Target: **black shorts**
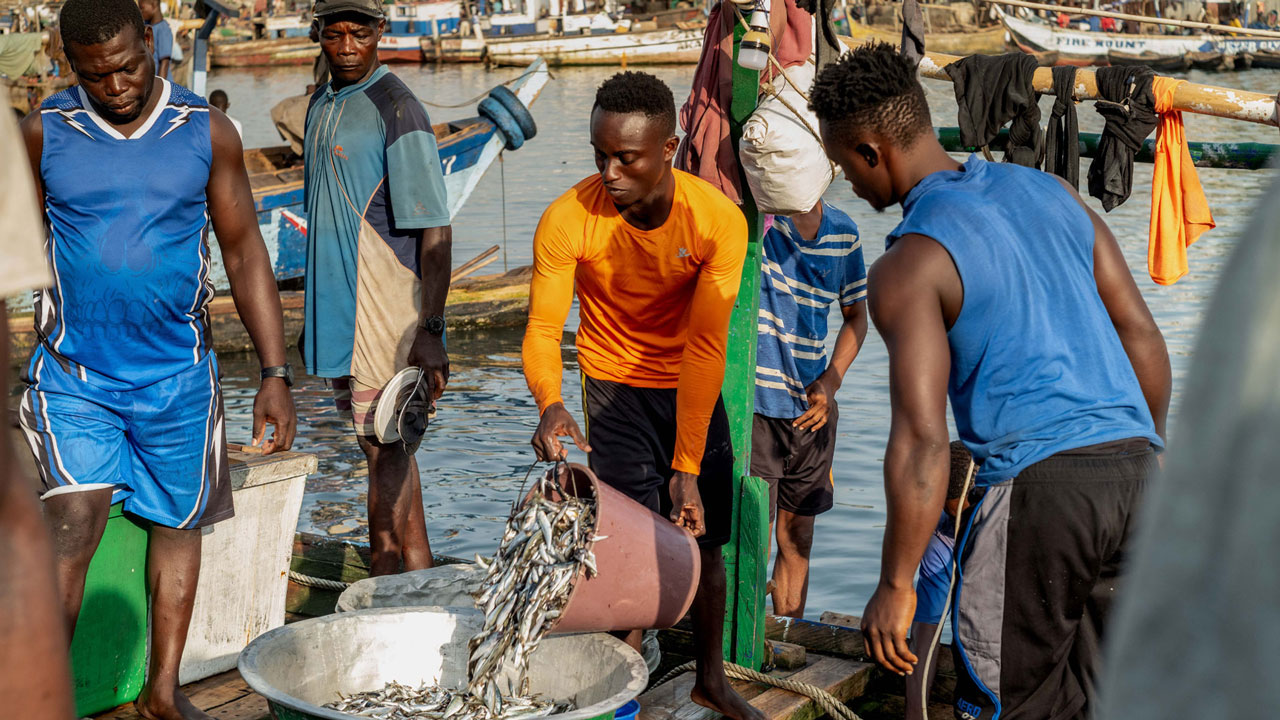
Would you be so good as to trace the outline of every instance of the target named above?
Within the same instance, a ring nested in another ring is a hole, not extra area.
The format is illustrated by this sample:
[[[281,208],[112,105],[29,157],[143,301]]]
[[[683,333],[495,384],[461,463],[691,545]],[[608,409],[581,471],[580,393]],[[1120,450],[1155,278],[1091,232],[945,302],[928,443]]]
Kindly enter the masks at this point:
[[[589,455],[589,466],[599,479],[667,518],[672,508],[668,483],[673,474],[671,463],[674,456],[676,433],[676,388],[638,388],[615,382],[591,378],[583,374],[583,400],[588,439],[592,451]],[[711,418],[697,486],[704,506],[706,533],[697,541],[701,546],[717,547],[729,541],[733,506],[733,453],[728,420],[722,399],[718,399]]]
[[[838,414],[834,400],[830,405],[830,414],[825,425],[815,432],[793,428],[794,420],[769,417],[755,413],[753,420],[751,474],[768,482],[770,487],[770,521],[774,521],[777,507],[799,516],[815,516],[831,509],[834,501],[833,476],[832,472]]]
[[[966,516],[957,551],[960,562],[953,620],[957,674],[954,715],[961,720],[999,716],[1002,720],[1058,720],[1087,717],[1094,705],[1102,633],[1123,573],[1127,544],[1148,475],[1156,463],[1147,439],[1134,439],[1061,453],[1028,467],[1014,479],[990,486]]]

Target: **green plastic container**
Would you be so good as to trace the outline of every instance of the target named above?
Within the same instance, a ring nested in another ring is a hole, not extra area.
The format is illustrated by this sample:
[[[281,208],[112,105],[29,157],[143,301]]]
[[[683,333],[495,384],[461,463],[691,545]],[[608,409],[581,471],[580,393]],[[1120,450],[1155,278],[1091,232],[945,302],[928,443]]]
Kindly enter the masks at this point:
[[[147,622],[146,563],[148,536],[147,529],[122,514],[122,503],[112,506],[103,537],[88,570],[84,598],[71,648],[71,658],[77,715],[83,717],[134,701],[142,689],[146,674]]]

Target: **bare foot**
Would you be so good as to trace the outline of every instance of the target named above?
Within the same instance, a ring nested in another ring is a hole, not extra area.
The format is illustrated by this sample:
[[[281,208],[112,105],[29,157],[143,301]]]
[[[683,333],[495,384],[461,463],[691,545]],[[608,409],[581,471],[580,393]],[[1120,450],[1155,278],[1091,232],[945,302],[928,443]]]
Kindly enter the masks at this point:
[[[148,720],[214,720],[211,716],[193,705],[191,701],[179,690],[174,690],[170,698],[163,698],[148,687],[144,687],[142,693],[134,704],[138,713]]]
[[[753,706],[733,689],[725,676],[722,674],[709,681],[698,680],[691,692],[690,698],[697,704],[715,711],[733,720],[765,720],[764,714]]]

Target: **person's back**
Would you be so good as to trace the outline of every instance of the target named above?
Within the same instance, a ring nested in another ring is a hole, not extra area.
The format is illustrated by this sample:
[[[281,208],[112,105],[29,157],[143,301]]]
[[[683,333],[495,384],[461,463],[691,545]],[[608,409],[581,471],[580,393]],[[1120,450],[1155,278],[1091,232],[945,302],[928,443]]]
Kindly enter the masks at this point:
[[[151,118],[128,139],[99,116],[80,88],[74,87],[46,99],[40,108],[44,137],[41,169],[50,234],[50,254],[55,276],[53,288],[36,296],[37,329],[47,348],[118,389],[141,386],[172,376],[202,359],[211,350],[205,307],[211,298],[206,192],[212,155],[208,106],[200,96],[165,81]],[[105,171],[85,173],[88,165]]]
[[[934,239],[949,252],[964,285],[963,309],[948,334],[951,351],[950,397],[958,431],[983,468],[978,480],[984,485],[1014,477],[1022,468],[1061,451],[1131,437],[1145,437],[1159,445],[1151,417],[1133,369],[1099,295],[1093,271],[1094,228],[1086,212],[1052,175],[1010,164],[989,163],[974,156],[961,171],[940,171],[925,178],[903,199],[904,219],[889,236],[889,241],[913,232]]]

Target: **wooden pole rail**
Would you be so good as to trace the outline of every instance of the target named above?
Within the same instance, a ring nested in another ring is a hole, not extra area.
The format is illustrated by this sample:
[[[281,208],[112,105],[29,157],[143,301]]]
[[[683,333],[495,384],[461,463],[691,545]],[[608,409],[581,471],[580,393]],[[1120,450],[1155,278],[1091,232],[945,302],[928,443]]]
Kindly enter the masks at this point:
[[[1261,143],[1232,143],[1188,142],[1188,151],[1196,167],[1209,168],[1250,170],[1260,170],[1269,168],[1272,160],[1280,151],[1280,146]],[[977,148],[966,147],[961,140],[959,127],[936,127],[935,134],[945,149],[951,152],[974,152]],[[1081,158],[1091,158],[1095,156],[1100,142],[1100,134],[1081,132],[1078,137]],[[1147,139],[1135,155],[1135,162],[1154,163],[1155,151],[1155,140]],[[1005,149],[1008,139],[1008,130],[1004,128],[989,146],[992,151]]]
[[[1228,118],[1278,127],[1276,97],[1256,92],[1184,82],[1174,92],[1174,109],[1186,112]],[[919,65],[922,76],[950,82],[951,78],[944,71],[945,66],[960,60],[960,56],[928,52]],[[1075,96],[1078,101],[1099,99],[1094,70],[1080,67],[1076,74]],[[1036,69],[1033,82],[1035,90],[1042,94],[1052,94],[1052,67]],[[851,47],[858,47],[863,42],[843,35],[841,40]]]
[[[1172,26],[1203,30],[1208,30],[1239,35],[1280,39],[1280,31],[1256,29],[1192,21],[1159,18],[1083,8],[1079,8],[1020,0],[983,0],[989,4],[1003,5],[1056,12],[1064,12],[1070,14],[1112,18],[1141,23]]]

